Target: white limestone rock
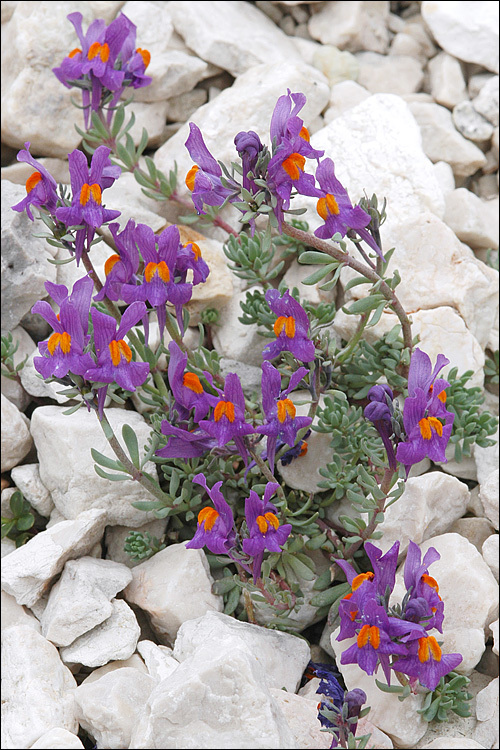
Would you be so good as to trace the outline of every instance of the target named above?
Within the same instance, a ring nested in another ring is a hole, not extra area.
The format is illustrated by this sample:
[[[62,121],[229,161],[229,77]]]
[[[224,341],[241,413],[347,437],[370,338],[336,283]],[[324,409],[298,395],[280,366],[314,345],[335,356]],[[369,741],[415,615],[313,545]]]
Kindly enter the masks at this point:
[[[317,45],[312,58],[311,64],[323,73],[326,77],[331,87],[343,81],[348,80],[356,81],[359,73],[359,63],[355,56],[349,52],[340,50],[334,46],[326,44],[327,45]]]
[[[363,689],[367,696],[366,704],[370,706],[370,722],[389,736],[397,747],[406,748],[413,748],[418,741],[425,733],[427,729],[427,723],[417,711],[422,707],[423,695],[411,695],[402,702],[398,701],[397,695],[384,693],[375,684],[376,675],[370,676],[363,672],[357,664],[341,665],[340,660],[340,654],[354,642],[353,638],[339,642],[335,640],[338,634],[338,629],[331,635],[331,645],[337,658],[337,664],[346,684],[346,689],[351,690],[357,688]]]
[[[351,109],[370,97],[370,93],[362,86],[353,80],[344,80],[332,86],[328,108],[324,114],[325,124],[327,124],[350,109]]]
[[[446,195],[446,209],[444,219],[445,223],[452,229],[460,240],[474,249],[498,249],[499,243],[498,200],[484,201],[466,188],[457,188]]]
[[[56,646],[68,646],[77,638],[109,618],[114,610],[110,600],[130,582],[132,575],[126,566],[111,561],[86,557],[68,561],[59,580],[51,590],[46,607],[41,618],[42,634]]]
[[[229,71],[235,77],[261,63],[279,64],[294,56],[295,51],[292,43],[286,35],[268,18],[261,11],[247,3],[237,0],[230,4],[217,1],[209,4],[201,2],[192,2],[188,4],[181,2],[171,2],[168,7],[176,31],[182,36],[189,48],[195,51],[201,58]],[[241,44],[241,39],[245,39],[245,45]]]
[[[453,670],[460,674],[470,675],[480,660],[485,650],[485,637],[484,630],[479,628],[458,627],[451,629],[444,627],[443,633],[439,639],[443,641],[442,649],[444,653],[459,653],[462,657],[462,662]],[[445,609],[445,618],[446,616],[446,607]]]
[[[467,139],[480,144],[488,142],[491,138],[493,134],[493,125],[480,114],[476,110],[472,102],[466,101],[462,101],[453,108],[452,116],[456,129]]]
[[[10,379],[2,375],[1,378],[1,393],[13,403],[23,413],[31,401],[30,395],[25,390],[20,383],[15,380]],[[36,344],[25,330],[21,326],[17,326],[12,330],[13,342],[18,344],[18,348],[13,356],[14,367],[18,365],[28,356],[36,350]]]
[[[167,137],[165,132],[166,128],[167,117],[169,109],[168,101],[164,98],[159,101],[135,102],[133,111],[135,116],[135,121],[129,131],[128,131],[137,147],[141,141],[144,127],[148,132],[147,149],[156,148],[160,146],[166,141]]]
[[[198,57],[185,51],[176,49],[165,51],[152,55],[150,64],[147,69],[147,74],[153,78],[151,85],[136,90],[135,98],[140,102],[155,102],[159,103],[174,97],[190,92],[200,80],[204,79],[208,70],[208,66],[206,62]],[[152,28],[157,31],[158,27],[155,22]],[[155,5],[156,13],[159,7]],[[138,4],[143,5],[142,0]]]
[[[484,542],[481,550],[483,558],[491,570],[497,581],[499,580],[499,538],[498,534],[491,534]]]
[[[426,540],[420,544],[422,558],[430,547],[434,547],[441,554],[441,559],[433,563],[429,573],[439,583],[439,592],[444,602],[444,629],[451,630],[458,628],[484,629],[492,620],[498,605],[497,584],[491,571],[476,548],[461,535],[453,533],[446,533]],[[397,572],[397,580],[401,580],[401,571]]]
[[[76,714],[81,727],[93,737],[99,747],[126,748],[130,747],[131,736],[141,716],[155,683],[151,676],[131,668],[122,668],[111,672],[90,683],[81,684],[75,691]]]
[[[482,554],[482,548],[485,540],[493,534],[494,530],[492,524],[485,518],[465,517],[457,520],[446,530],[450,533],[458,533],[467,538]],[[470,498],[467,506],[470,507]]]
[[[424,77],[421,63],[413,57],[401,55],[381,55],[376,52],[360,52],[356,54],[360,67],[358,78],[358,83],[374,94],[381,93],[400,95],[400,96],[420,91]]]
[[[445,51],[461,60],[478,64],[490,70],[498,73],[499,67],[498,36],[498,4],[489,2],[477,2],[473,4],[461,3],[452,3],[441,0],[425,0],[421,6],[421,12],[424,20],[437,42]]]
[[[136,529],[132,529],[126,526],[107,526],[105,534],[106,558],[115,562],[120,563],[130,568],[136,567],[141,561],[132,559],[124,549],[125,540],[132,530],[144,533],[148,533],[159,540],[161,540],[165,532],[167,524],[167,519],[156,519],[147,523]]]
[[[487,447],[474,446],[474,457],[477,469],[477,481],[481,484],[483,484],[492,472],[498,468],[499,456],[499,432],[497,427],[496,434],[490,436],[490,439],[494,440],[494,444]]]
[[[310,657],[310,652],[306,641],[289,634],[241,622],[232,617],[217,612],[209,611],[203,616],[185,622],[179,630],[172,655],[181,663],[196,658],[199,651],[206,648],[216,651],[220,649],[222,653],[234,649],[244,649],[263,667],[265,674],[265,681],[268,686],[280,689],[285,688],[288,692],[295,693],[299,685],[302,675]]]
[[[451,166],[447,163],[443,161],[439,161],[433,165],[434,173],[445,198],[447,194],[456,189],[455,178]]]
[[[257,325],[245,325],[237,319],[243,315],[243,311],[240,305],[240,301],[246,302],[247,292],[234,293],[231,299],[224,307],[221,312],[219,325],[213,329],[213,343],[215,349],[221,357],[228,357],[248,365],[259,367],[262,363],[262,351],[270,340],[258,334]]]
[[[119,208],[121,215],[114,220],[120,224],[120,232],[124,229],[129,219],[133,219],[136,223],[145,223],[156,232],[165,227],[166,223],[164,218],[158,214],[160,204],[142,193],[142,188],[131,173],[124,173],[111,187],[106,189],[105,197],[107,208]],[[99,250],[99,261],[95,267],[99,277],[104,280],[104,264],[106,260],[113,252],[110,247],[102,243],[97,245],[92,251]],[[63,269],[68,268],[74,271],[74,263],[67,266],[62,266]],[[112,238],[109,229],[105,228],[105,232],[108,238]],[[173,161],[169,168],[173,168]]]
[[[33,172],[33,167],[29,164],[25,162],[16,162],[0,169],[1,178],[16,184],[24,186],[27,180]],[[40,157],[37,161],[51,174],[58,183],[70,184],[70,177],[68,160],[64,159]]]
[[[462,736],[451,737],[449,736],[442,736],[434,738],[430,743],[421,746],[422,750],[471,750],[480,749],[484,750],[484,746],[469,738]]]
[[[59,749],[64,750],[77,750],[81,748],[83,750],[84,746],[77,735],[61,727],[57,727],[51,729],[40,737],[31,747],[31,750],[55,750]]]
[[[107,525],[128,525],[132,528],[137,528],[155,516],[150,512],[146,513],[133,507],[131,503],[136,501],[150,499],[149,493],[138,483],[131,481],[117,483],[100,477],[95,472],[91,449],[95,449],[111,458],[115,458],[94,413],[89,413],[83,408],[69,416],[63,415],[64,407],[46,406],[35,410],[32,421],[32,433],[38,453],[41,479],[50,492],[55,505],[66,518],[74,518],[85,509],[96,508],[107,511]],[[136,433],[140,447],[144,446],[150,434],[150,429],[142,416],[134,412],[115,408],[106,410],[107,417],[120,443],[124,447],[121,431],[124,424],[128,424]],[[149,461],[144,470],[156,476],[156,467]]]
[[[2,245],[1,268],[1,304],[2,330],[11,331],[18,326],[24,315],[30,311],[34,303],[46,296],[45,281],[56,281],[55,267],[46,260],[54,256],[53,249],[43,240],[32,235],[39,230],[34,223],[30,221],[26,214],[13,211],[11,207],[21,201],[26,195],[25,188],[3,180],[2,186],[1,239]]]
[[[499,76],[492,76],[481,88],[479,93],[473,100],[473,105],[476,111],[481,115],[495,127],[499,126]]]
[[[29,452],[33,443],[29,428],[29,421],[20,410],[1,393],[1,409],[2,413],[1,430],[1,472],[7,471],[18,465]]]
[[[238,638],[231,642],[212,640],[203,644],[176,669],[172,675],[154,688],[138,725],[132,735],[130,747],[139,748],[183,747],[187,750],[198,748],[202,736],[204,746],[225,749],[244,747],[259,749],[296,746],[293,737],[284,716],[266,684],[266,672],[258,657],[250,652],[242,640]],[[196,701],[196,712],[192,710]]]
[[[39,470],[39,464],[34,463],[32,464],[26,464],[13,468],[11,474],[12,479],[25,498],[36,511],[44,517],[48,518],[54,507],[50,494],[41,480]]]
[[[31,353],[20,374],[22,386],[29,395],[35,398],[42,399],[50,399],[55,401],[59,404],[64,404],[67,408],[69,404],[74,404],[76,400],[70,400],[62,393],[68,387],[56,382],[45,382],[34,366],[34,358],[39,356],[38,348]],[[76,399],[81,401],[81,397],[77,395]],[[64,266],[58,267],[63,268]]]
[[[292,693],[271,687],[270,693],[283,713],[294,738],[296,747],[303,749],[320,750],[330,748],[332,735],[321,731],[321,725],[318,718],[317,702],[320,696],[316,696],[316,702]]]
[[[411,57],[419,61],[422,66],[426,64],[428,59],[426,54],[418,40],[413,36],[402,31],[397,33],[392,40],[388,55],[393,55],[407,57]]]
[[[473,375],[467,385],[471,387],[476,386],[482,387],[484,380],[484,352],[477,340],[467,328],[462,317],[452,307],[439,307],[428,310],[420,310],[411,313],[413,335],[419,335],[419,348],[426,352],[434,363],[438,354],[442,353],[450,360],[450,364],[441,372],[445,373],[456,366],[459,374],[472,369]],[[358,316],[348,316],[338,311],[332,328],[347,341],[352,337],[358,321]],[[392,329],[399,321],[393,313],[384,313],[379,323],[368,331],[366,339],[371,343]],[[442,464],[444,470],[449,464]]]
[[[133,611],[126,602],[120,599],[111,599],[112,613],[105,621],[80,636],[69,645],[60,649],[61,658],[65,663],[76,664],[82,664],[89,667],[99,667],[111,661],[128,659],[135,651],[140,633],[140,629]]]
[[[492,650],[494,654],[499,655],[499,619],[490,624],[489,629],[492,631],[493,635],[494,644]]]
[[[438,471],[433,471],[414,478],[409,478],[406,483],[404,492],[400,499],[386,510],[384,521],[377,527],[384,534],[377,544],[385,553],[396,541],[400,540],[400,554],[406,550],[410,540],[418,544],[424,540],[442,533],[456,520],[462,517],[466,511],[469,495],[469,490],[466,484],[453,477]],[[446,497],[446,504],[442,501]]]
[[[94,509],[79,515],[76,519],[61,522],[44,531],[39,533],[25,544],[12,552],[2,561],[2,589],[15,597],[18,604],[25,604],[30,607],[47,591],[53,578],[62,570],[67,560],[74,559],[87,554],[102,537],[106,520],[106,512]]]
[[[344,2],[326,3],[320,11],[312,15],[308,23],[308,30],[312,37],[324,44],[331,44],[337,47],[354,52],[361,50],[370,50],[381,53],[386,53],[389,45],[388,21],[389,11],[389,2],[365,2],[361,0],[354,2]]]
[[[46,732],[54,727],[60,727],[75,734],[78,730],[73,694],[76,683],[69,669],[62,664],[57,649],[30,626],[22,625],[8,629],[4,635],[2,647],[2,669],[3,673],[2,696],[2,746],[12,748],[28,748]]]
[[[153,629],[161,642],[167,645],[173,642],[181,625],[186,621],[199,617],[208,611],[223,611],[222,597],[212,593],[211,589],[213,581],[204,551],[200,549],[186,549],[184,544],[171,545],[157,553],[150,559],[132,569],[133,579],[124,592],[124,598],[148,613]]]
[[[143,674],[148,674],[148,670],[141,656],[137,653],[134,653],[127,659],[111,661],[104,665],[95,669],[85,678],[81,684],[88,684],[98,680],[105,675],[120,669],[128,668],[136,670]]]
[[[237,360],[222,357],[220,360],[221,374],[225,379],[228,373],[236,373],[240,379],[244,394],[250,397],[254,396],[256,399],[261,391],[262,369],[260,367],[244,364]]]
[[[460,63],[456,58],[444,52],[441,52],[429,61],[428,67],[430,78],[430,87],[432,96],[436,103],[451,109],[456,105],[468,98],[465,80]]]
[[[491,473],[484,482],[480,484],[480,499],[485,511],[486,517],[490,520],[494,527],[498,530],[499,526],[499,470],[497,469]]]
[[[409,106],[420,128],[422,137],[422,143],[424,151],[431,161],[445,161],[451,165],[456,177],[463,178],[471,175],[486,164],[486,158],[480,149],[456,130],[451,113],[448,109],[437,104],[413,102]]]
[[[173,650],[165,646],[159,646],[148,640],[141,640],[137,645],[137,650],[144,660],[149,674],[157,683],[169,677],[172,673],[179,665],[179,661],[173,657]]]
[[[317,69],[298,61],[294,62],[269,63],[254,66],[248,72],[238,76],[232,86],[222,91],[216,98],[197,110],[192,119],[202,132],[207,147],[215,157],[229,164],[237,156],[234,145],[234,137],[240,130],[255,130],[264,142],[269,142],[269,123],[278,98],[286,93],[288,87],[292,92],[307,91],[307,103],[300,115],[306,125],[323,110],[329,99],[329,87],[326,79]],[[158,168],[167,173],[177,161],[179,180],[178,190],[183,196],[188,192],[184,183],[184,177],[192,165],[192,160],[184,145],[190,131],[187,122],[155,153],[155,162]],[[294,49],[289,59],[296,60],[296,54]],[[221,123],[230,123],[230,127],[221,128]],[[249,4],[244,3],[249,9],[254,10]],[[246,31],[242,38],[247,38]]]
[[[17,603],[14,597],[2,590],[1,593],[1,630],[3,639],[4,631],[13,626],[26,625],[32,628],[39,633],[41,632],[41,627],[38,619],[25,608]]]
[[[476,715],[478,722],[474,731],[473,738],[485,747],[494,747],[498,745],[499,735],[499,679],[498,677],[493,680],[482,690],[478,694],[476,700]]]
[[[186,92],[168,99],[168,120],[174,122],[186,122],[196,110],[207,102],[208,94],[206,90],[201,88],[197,88]]]

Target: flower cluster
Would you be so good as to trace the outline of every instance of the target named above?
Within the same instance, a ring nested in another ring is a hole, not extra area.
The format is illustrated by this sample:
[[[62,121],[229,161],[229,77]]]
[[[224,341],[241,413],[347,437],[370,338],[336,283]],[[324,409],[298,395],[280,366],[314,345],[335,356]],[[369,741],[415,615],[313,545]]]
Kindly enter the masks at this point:
[[[68,15],[68,19],[73,24],[81,46],[74,49],[65,57],[60,66],[53,69],[54,75],[68,88],[77,87],[82,90],[82,99],[86,129],[88,128],[91,111],[99,112],[105,103],[108,107],[107,121],[111,122],[114,109],[126,87],[140,88],[149,85],[152,79],[144,74],[150,62],[150,52],[136,47],[136,26],[122,13],[107,26],[104,20],[98,19],[92,22],[84,35],[82,27],[82,15],[79,11]]]
[[[394,587],[399,548],[399,542],[395,543],[385,555],[371,543],[365,543],[365,550],[371,562],[373,571],[358,574],[350,564],[342,560],[335,561],[344,572],[352,590],[342,600],[338,608],[341,622],[337,641],[355,637],[355,642],[341,654],[341,664],[357,663],[367,674],[373,675],[380,665],[389,685],[391,670],[408,675],[412,684],[418,681],[430,690],[434,690],[441,678],[457,667],[463,659],[459,654],[443,654],[436,637],[430,633],[434,628],[441,632],[444,615],[444,605],[440,596],[438,583],[428,573],[429,566],[441,557],[433,547],[427,551],[422,561],[419,546],[410,541],[404,568],[404,581],[406,593],[400,606],[390,606],[390,597]]]
[[[234,179],[224,178],[220,165],[207,148],[200,130],[194,123],[190,123],[190,134],[186,142],[186,146],[195,164],[189,171],[186,178],[186,185],[192,193],[193,201],[199,213],[203,213],[203,204],[211,206],[221,206],[228,201],[236,202],[242,187],[255,197],[265,187],[264,203],[271,206],[281,233],[285,213],[289,210],[294,193],[317,199],[316,213],[324,223],[314,231],[316,236],[322,239],[328,239],[339,233],[343,238],[348,232],[356,234],[383,260],[383,254],[368,228],[371,221],[371,216],[358,205],[353,207],[346,190],[335,176],[334,162],[328,158],[321,160],[325,152],[312,147],[308,131],[298,114],[307,102],[303,93],[291,93],[289,89],[287,95],[279,97],[271,118],[270,129],[271,153],[262,143],[257,133],[253,131],[244,131],[237,134],[234,140],[237,152],[241,159],[243,181],[241,186]],[[308,171],[307,160],[317,163],[315,174]],[[254,226],[254,217],[249,220]]]
[[[203,474],[198,474],[192,480],[201,485],[209,495],[214,507],[206,506],[199,513],[196,533],[191,541],[186,544],[186,548],[198,549],[205,546],[214,554],[225,554],[246,570],[252,573],[255,582],[260,578],[264,551],[280,552],[292,529],[290,524],[280,525],[277,508],[270,500],[279,484],[267,482],[264,492],[264,497],[260,498],[255,491],[250,490],[249,496],[245,501],[245,511],[246,529],[244,533],[236,530],[233,512],[220,491],[222,481],[218,482],[210,489]]]

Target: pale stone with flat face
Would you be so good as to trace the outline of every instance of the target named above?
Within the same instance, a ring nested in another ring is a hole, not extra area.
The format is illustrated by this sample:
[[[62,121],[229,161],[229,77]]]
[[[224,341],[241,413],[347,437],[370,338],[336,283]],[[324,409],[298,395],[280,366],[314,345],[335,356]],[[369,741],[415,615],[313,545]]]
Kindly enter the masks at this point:
[[[84,746],[77,735],[61,727],[51,729],[43,735],[31,746],[31,750],[40,750],[44,749],[49,750],[55,750],[59,748],[62,750],[69,750],[73,749],[77,750],[81,748],[83,750]]]
[[[2,413],[1,430],[1,472],[7,471],[18,465],[29,452],[33,443],[29,428],[30,422],[20,410],[1,393],[1,409]]]
[[[354,52],[361,50],[371,50],[375,52],[386,53],[389,45],[388,23],[389,19],[389,2],[365,2],[361,0],[355,2],[345,2],[327,3],[319,12],[312,15],[308,24],[309,32],[313,38],[318,40],[324,44],[330,44]]]

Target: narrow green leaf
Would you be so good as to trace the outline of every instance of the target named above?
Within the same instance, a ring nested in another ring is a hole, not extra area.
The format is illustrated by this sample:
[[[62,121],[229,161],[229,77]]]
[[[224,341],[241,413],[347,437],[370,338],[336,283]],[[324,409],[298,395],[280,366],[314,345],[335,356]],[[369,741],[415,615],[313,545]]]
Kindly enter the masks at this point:
[[[91,453],[93,460],[98,464],[106,468],[118,471],[124,472],[126,470],[122,463],[116,459],[111,458],[106,456],[95,449],[91,448]]]
[[[325,253],[316,251],[305,251],[300,255],[299,259],[299,263],[308,265],[325,264],[332,264],[336,265],[339,263],[335,259]]]
[[[128,424],[124,424],[122,428],[122,436],[129,452],[130,457],[134,465],[138,470],[140,467],[140,463],[138,441],[137,436],[132,428]]]
[[[120,105],[115,112],[113,120],[113,124],[111,130],[111,134],[113,138],[116,138],[123,124],[125,117],[125,107],[122,105]]]
[[[137,152],[136,153],[137,157],[141,156],[143,152],[146,148],[148,144],[149,137],[146,128],[143,127],[142,133],[141,135],[141,139],[137,148]]]
[[[101,477],[110,481],[117,481],[130,480],[130,476],[126,474],[114,474],[112,475],[108,473],[103,471],[98,465],[94,464],[94,469],[97,474]]]
[[[318,269],[301,282],[306,285],[313,285],[319,282],[335,269],[337,267],[334,265],[325,266],[319,269]]]
[[[212,586],[212,592],[217,595],[222,595],[229,592],[237,585],[232,575],[229,577],[225,577],[214,582]]]

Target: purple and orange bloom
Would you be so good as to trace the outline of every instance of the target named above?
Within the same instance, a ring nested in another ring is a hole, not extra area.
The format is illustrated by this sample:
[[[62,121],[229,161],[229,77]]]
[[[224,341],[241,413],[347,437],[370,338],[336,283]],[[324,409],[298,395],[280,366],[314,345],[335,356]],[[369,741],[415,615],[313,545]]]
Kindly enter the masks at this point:
[[[277,507],[269,501],[279,485],[269,482],[266,486],[263,499],[259,498],[256,492],[251,489],[249,497],[245,501],[245,516],[250,537],[243,540],[243,552],[253,558],[253,576],[254,582],[260,577],[263,555],[266,549],[272,552],[281,552],[281,548],[285,543],[292,529],[290,524],[280,525],[277,515]]]
[[[203,430],[197,429],[192,431],[175,426],[166,420],[162,420],[161,427],[161,433],[170,438],[166,446],[156,451],[156,455],[165,458],[181,458],[185,460],[190,458],[201,457],[217,446],[216,440]]]
[[[269,362],[265,361],[262,365],[262,405],[266,420],[265,424],[256,428],[256,432],[267,436],[266,454],[271,470],[274,471],[274,464],[277,442],[280,438],[293,449],[295,445],[298,431],[311,424],[312,418],[296,416],[296,407],[288,396],[297,386],[308,371],[305,367],[300,367],[291,377],[287,388],[281,391],[281,376],[278,370]]]
[[[200,422],[208,413],[211,407],[216,405],[219,399],[205,392],[198,375],[186,370],[188,355],[182,351],[175,341],[171,341],[169,345],[170,357],[168,367],[168,379],[175,399],[174,406],[178,413],[181,420],[187,419],[190,415],[191,410],[194,409],[194,419],[196,423]]]
[[[308,338],[309,322],[307,314],[300,304],[291,295],[287,289],[282,297],[277,289],[271,289],[266,292],[265,297],[271,311],[278,316],[273,327],[276,340],[268,344],[263,351],[263,359],[268,360],[273,359],[283,351],[290,351],[299,361],[308,362],[314,360],[315,352],[314,343]]]
[[[166,302],[171,303],[175,308],[179,327],[183,332],[182,313],[182,306],[191,299],[192,287],[191,283],[175,283],[175,274],[177,257],[180,247],[180,237],[178,228],[174,225],[167,227],[158,237],[148,225],[140,224],[136,226],[135,235],[144,263],[143,281],[139,285],[127,284],[122,285],[121,293],[123,300],[128,303],[135,301],[149,302],[157,311],[160,332],[162,336],[166,321]]]
[[[316,177],[321,189],[321,195],[317,203],[317,212],[324,222],[322,226],[315,230],[315,235],[322,239],[329,239],[339,232],[343,238],[350,229],[354,230],[377,254],[380,258],[384,259],[382,252],[373,238],[366,228],[371,221],[371,217],[359,206],[353,207],[346,190],[335,176],[334,163],[331,159],[327,158],[320,163],[316,171]]]
[[[443,355],[438,355],[437,362],[433,370],[429,356],[417,348],[412,354],[409,371],[408,388],[409,395],[405,400],[403,411],[403,418],[406,440],[398,445],[396,456],[397,460],[404,464],[408,473],[412,465],[427,457],[436,462],[447,462],[445,451],[451,435],[455,415],[446,409],[446,388],[450,386],[447,380],[437,378],[438,373],[450,361]]]
[[[75,242],[75,253],[78,266],[86,243],[88,249],[97,228],[119,216],[121,211],[106,209],[102,203],[102,191],[111,186],[121,173],[120,167],[112,165],[109,155],[111,151],[107,146],[99,146],[93,154],[90,169],[87,163],[87,159],[83,153],[76,149],[68,155],[72,194],[72,203],[70,207],[63,206],[56,209],[56,218],[68,227],[75,226],[83,226],[76,231]]]
[[[84,352],[89,341],[88,322],[93,283],[89,277],[85,276],[74,284],[70,295],[66,286],[45,282],[45,288],[59,308],[57,315],[47,301],[37,301],[30,312],[40,314],[50,325],[54,331],[47,341],[43,341],[38,344],[40,356],[34,358],[35,369],[45,378],[53,377],[62,378],[70,372],[83,377],[86,370],[94,364],[90,354]]]
[[[121,291],[123,284],[130,282],[135,276],[139,267],[139,255],[135,239],[135,223],[131,218],[122,232],[118,234],[119,224],[114,222],[108,226],[113,237],[116,248],[118,252],[110,256],[105,263],[104,270],[106,278],[102,290],[93,298],[97,301],[107,298],[113,301],[121,300]]]
[[[434,636],[428,634],[409,644],[407,655],[396,660],[393,665],[394,670],[418,679],[422,685],[432,691],[436,688],[441,678],[455,669],[462,661],[461,655],[457,653],[449,654],[443,654],[440,646]]]
[[[211,489],[207,486],[206,478],[200,473],[193,477],[193,482],[201,485],[209,495],[214,507],[206,506],[198,513],[198,525],[193,539],[185,545],[187,549],[199,549],[205,546],[214,554],[230,554],[230,550],[235,544],[236,536],[233,512],[231,508],[224,498],[220,490],[223,481],[216,482]]]
[[[176,276],[179,276],[179,281],[183,283],[186,281],[188,271],[192,270],[192,284],[195,286],[206,281],[210,272],[209,268],[202,256],[201,250],[198,244],[194,242],[188,242],[180,247],[177,254],[176,269]]]
[[[200,420],[199,425],[204,431],[217,440],[218,447],[224,447],[230,440],[234,440],[236,446],[245,463],[248,464],[248,454],[244,439],[247,435],[255,433],[255,429],[245,421],[245,399],[239,377],[234,373],[229,373],[226,377],[223,392],[219,390],[220,395],[215,406],[210,420]]]
[[[189,123],[190,129],[190,134],[187,139],[185,145],[192,159],[195,163],[187,173],[185,182],[192,195],[193,202],[199,214],[204,214],[203,205],[220,206],[227,200],[235,199],[239,193],[239,187],[235,182],[233,188],[224,187],[221,180],[223,170],[209,151],[204,141],[200,129],[193,123]]]
[[[31,206],[45,209],[54,217],[58,199],[57,194],[57,184],[55,180],[41,163],[32,157],[29,151],[30,147],[30,142],[26,142],[24,149],[18,152],[17,156],[17,160],[21,162],[26,162],[36,170],[28,178],[25,185],[27,194],[25,198],[13,207],[12,205],[12,210],[19,212],[25,211],[31,221],[35,221],[31,211]]]

